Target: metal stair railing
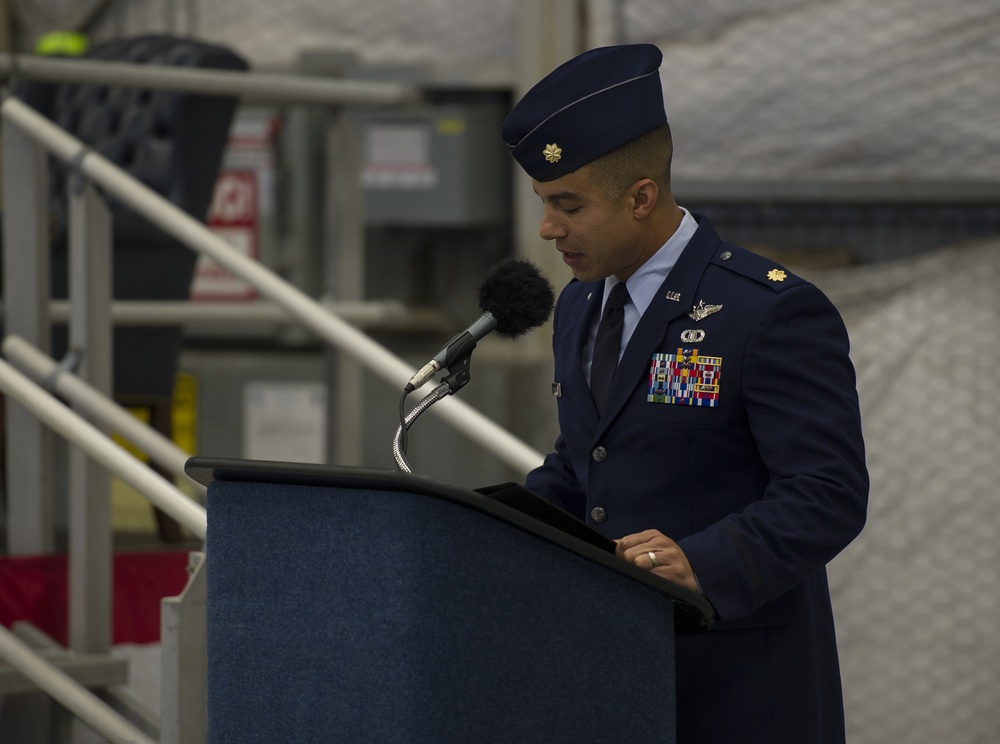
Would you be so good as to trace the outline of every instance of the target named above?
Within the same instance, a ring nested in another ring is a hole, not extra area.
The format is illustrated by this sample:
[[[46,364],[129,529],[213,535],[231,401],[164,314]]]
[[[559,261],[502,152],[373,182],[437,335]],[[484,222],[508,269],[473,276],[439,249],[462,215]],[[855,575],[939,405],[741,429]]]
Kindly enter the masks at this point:
[[[0,106],[4,122],[14,124],[63,162],[175,238],[214,261],[284,308],[319,337],[348,354],[398,389],[402,389],[416,370],[402,359],[326,309],[322,304],[276,275],[273,271],[239,252],[201,223],[15,98],[9,96]],[[434,408],[433,412],[517,470],[526,472],[542,462],[542,454],[458,398],[450,396]]]
[[[0,359],[0,391],[32,412],[47,426],[68,440],[109,471],[115,473],[153,504],[189,530],[200,540],[205,541],[207,522],[205,509],[196,503],[146,465],[111,440],[109,436],[97,428],[4,360]]]
[[[207,529],[207,511],[56,398],[5,361],[0,359],[0,392],[23,406],[40,420],[110,472],[114,472],[149,501],[189,530],[199,540],[204,541]],[[46,660],[4,628],[0,628],[0,656],[24,676],[111,742],[150,744],[154,741],[70,676]],[[163,744],[182,741],[181,732],[172,722],[197,717],[205,697],[191,699],[192,689],[204,688],[204,681],[198,680],[191,686],[174,658],[161,662],[177,689],[161,689],[162,699],[180,703],[184,688],[188,687],[185,709],[164,709],[161,716],[173,733],[172,739],[162,739]],[[196,624],[194,640],[178,626],[175,619],[184,616],[183,597],[175,600],[164,599],[164,631],[168,637],[162,640],[175,654],[190,653],[192,642],[204,649],[204,623]],[[192,609],[204,607],[203,573],[194,588],[203,595],[191,597]],[[185,741],[204,741],[203,732],[184,732]]]
[[[186,475],[184,465],[190,456],[160,432],[142,422],[114,401],[17,334],[8,334],[0,345],[0,352],[37,384],[69,401],[89,420],[98,424],[105,430],[122,436],[175,477],[181,479],[196,493],[203,496],[206,488]]]
[[[98,188],[122,201],[170,235],[229,270],[299,323],[401,389],[414,370],[405,362],[263,266],[236,251],[198,222],[14,97],[8,95],[0,105],[4,152],[5,186],[5,259],[8,271],[15,256],[18,281],[5,280],[5,320],[8,330],[26,330],[29,341],[48,333],[46,211],[43,189],[48,153],[69,166],[76,177],[71,191],[70,254],[78,276],[70,286],[71,347],[75,338],[88,351],[84,378],[50,372],[49,385],[106,426],[120,430],[122,422],[99,400],[105,392],[89,383],[105,374],[113,304],[108,291],[110,219]],[[53,60],[0,54],[0,78],[22,77],[39,80],[128,84],[292,102],[393,104],[414,99],[414,90],[404,85],[167,68],[78,60]],[[82,491],[96,493],[94,476],[101,467],[120,476],[144,497],[204,541],[206,511],[9,363],[0,360],[0,388],[31,420],[45,425],[17,432],[43,451],[45,426],[72,442],[71,469],[87,458],[98,465],[79,470]],[[191,576],[183,597],[163,599],[163,652],[178,658],[164,661],[163,682],[178,688],[162,692],[161,742],[204,741],[204,680],[192,682],[183,664],[204,655],[204,623],[190,635],[176,627],[181,621],[196,626],[204,619],[204,554],[192,553]],[[86,618],[75,632],[73,617],[109,602],[109,575],[93,582],[94,572],[107,572],[109,513],[99,497],[87,496],[79,505],[71,492],[71,562],[86,579],[70,581],[71,637],[83,638],[81,645],[102,646],[101,634],[109,635],[106,609]],[[151,741],[111,709],[7,632],[0,639],[0,655],[111,741]],[[516,469],[526,471],[541,463],[542,455],[457,398],[449,398],[434,413]],[[4,351],[37,374],[55,362],[23,340],[11,335]],[[40,457],[30,464],[39,483],[50,477],[50,466]],[[160,453],[175,472],[180,460],[175,453]],[[375,308],[375,313],[397,312],[396,308]],[[11,418],[21,425],[29,418]],[[158,448],[147,441],[147,452]]]
[[[0,625],[0,656],[6,659],[27,678],[113,744],[156,744],[156,741],[131,724],[100,698],[42,657],[10,631]]]

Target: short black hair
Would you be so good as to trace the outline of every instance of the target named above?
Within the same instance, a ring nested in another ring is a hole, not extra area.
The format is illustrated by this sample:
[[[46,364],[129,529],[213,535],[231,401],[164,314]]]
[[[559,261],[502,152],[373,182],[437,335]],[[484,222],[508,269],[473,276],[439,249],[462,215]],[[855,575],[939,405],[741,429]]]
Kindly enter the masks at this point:
[[[596,159],[589,166],[596,181],[605,188],[610,195],[616,197],[623,195],[631,185],[644,178],[648,178],[656,182],[660,188],[669,192],[670,188],[670,173],[673,147],[669,124],[665,124]]]

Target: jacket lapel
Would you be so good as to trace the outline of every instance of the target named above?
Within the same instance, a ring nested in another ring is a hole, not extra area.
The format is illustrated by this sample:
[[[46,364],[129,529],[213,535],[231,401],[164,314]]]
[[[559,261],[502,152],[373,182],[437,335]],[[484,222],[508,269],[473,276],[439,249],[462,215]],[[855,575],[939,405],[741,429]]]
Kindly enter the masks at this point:
[[[566,356],[568,363],[559,375],[561,382],[571,389],[581,391],[580,395],[569,396],[575,403],[579,414],[590,427],[596,427],[598,419],[597,409],[583,370],[583,364],[589,332],[595,316],[600,307],[603,294],[603,280],[579,285],[577,299],[566,310],[571,316],[562,321],[566,326],[564,332],[565,341],[563,347],[571,352]]]

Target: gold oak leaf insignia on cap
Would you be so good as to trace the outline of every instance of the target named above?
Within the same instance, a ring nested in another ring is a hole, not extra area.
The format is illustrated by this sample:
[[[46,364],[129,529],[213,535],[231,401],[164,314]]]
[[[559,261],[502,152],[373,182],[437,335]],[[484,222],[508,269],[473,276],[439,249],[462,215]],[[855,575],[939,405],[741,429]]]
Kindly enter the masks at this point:
[[[555,143],[547,144],[543,151],[543,155],[548,162],[552,163],[556,163],[561,159],[562,153],[562,149]]]
[[[767,273],[767,278],[770,280],[776,282],[781,282],[785,280],[787,276],[783,270],[773,269]]]

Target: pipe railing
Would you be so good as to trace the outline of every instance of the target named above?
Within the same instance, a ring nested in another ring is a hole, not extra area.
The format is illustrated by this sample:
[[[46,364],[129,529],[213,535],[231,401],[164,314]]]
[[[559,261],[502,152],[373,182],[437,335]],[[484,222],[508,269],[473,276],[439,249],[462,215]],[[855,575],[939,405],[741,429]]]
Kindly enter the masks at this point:
[[[401,391],[415,370],[404,361],[360,331],[328,311],[316,300],[289,284],[266,267],[238,251],[200,222],[17,99],[9,96],[0,106],[2,116],[45,147],[49,152],[170,235],[215,262],[255,288],[260,294],[278,303],[318,336],[354,358]],[[542,462],[543,455],[461,400],[449,396],[433,408],[433,412],[517,470],[526,473]]]
[[[154,64],[134,64],[77,58],[61,59],[23,55],[0,54],[0,78],[66,83],[91,83],[105,85],[119,85],[180,91],[189,93],[238,96],[250,102],[387,105],[416,102],[420,98],[417,89],[405,84],[383,81],[366,81],[286,75],[270,73],[181,68]]]
[[[210,324],[223,323],[228,325],[270,323],[278,324],[294,322],[295,318],[279,304],[265,301],[227,302],[222,301],[194,302],[179,300],[116,300],[110,305],[110,319],[114,325],[185,324]],[[428,308],[411,307],[397,300],[372,300],[353,302],[320,302],[330,311],[356,327],[367,328],[445,332],[453,330],[453,325],[442,312]],[[54,323],[67,323],[71,316],[70,301],[54,300],[49,303],[49,318]],[[0,302],[0,318],[3,318],[3,306]]]
[[[29,410],[48,427],[75,445],[106,469],[116,474],[158,508],[189,530],[200,540],[205,541],[207,524],[206,511],[143,463],[116,444],[105,434],[5,361],[0,359],[0,391]]]
[[[0,105],[0,116],[63,163],[190,248],[208,257],[256,289],[259,294],[324,340],[350,355],[401,391],[413,371],[410,366],[312,298],[287,283],[265,267],[237,251],[203,225],[14,97],[6,97]],[[150,65],[136,66],[87,60],[60,60],[0,54],[0,79],[8,83],[21,79],[57,82],[87,82],[109,85],[128,85],[292,103],[392,105],[417,100],[415,90],[406,85],[220,71],[188,70]],[[205,510],[114,442],[109,437],[5,361],[0,358],[0,390],[102,467],[118,476],[199,539],[205,540],[207,521]],[[46,692],[111,741],[146,742],[150,740],[79,685],[56,670],[54,675],[31,649],[6,632],[0,633],[0,654]],[[461,401],[449,397],[434,412],[516,469],[527,471],[541,462],[542,455]],[[35,375],[45,373],[51,386],[82,410],[89,408],[83,399],[103,397],[72,374],[53,375],[51,358],[35,359]],[[106,410],[87,412],[112,430],[119,431],[175,471],[180,462],[176,452],[153,454],[160,448],[137,432],[125,433],[132,426]],[[12,337],[5,350],[23,363],[33,352]],[[384,322],[397,308],[377,308],[375,323]],[[371,306],[358,311],[372,313]]]
[[[113,744],[157,744],[154,740],[127,721],[106,703],[58,668],[47,661],[10,631],[0,625],[0,657],[4,658],[27,679],[42,689],[94,730]]]
[[[190,455],[175,445],[171,440],[138,419],[112,400],[17,334],[9,334],[0,346],[1,353],[37,384],[69,401],[91,421],[95,422],[107,431],[120,435],[173,475],[184,480],[187,485],[202,496],[206,488],[185,474],[184,466]]]

